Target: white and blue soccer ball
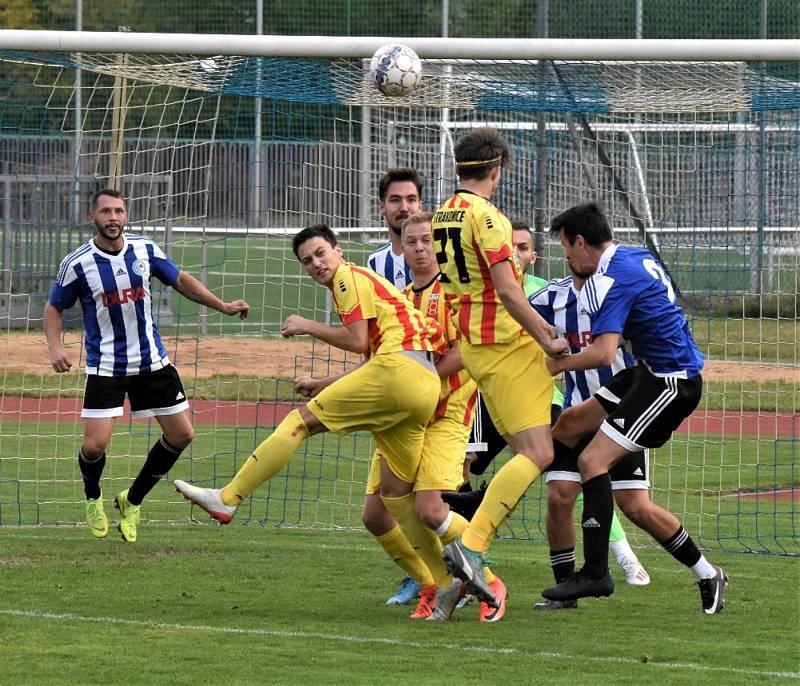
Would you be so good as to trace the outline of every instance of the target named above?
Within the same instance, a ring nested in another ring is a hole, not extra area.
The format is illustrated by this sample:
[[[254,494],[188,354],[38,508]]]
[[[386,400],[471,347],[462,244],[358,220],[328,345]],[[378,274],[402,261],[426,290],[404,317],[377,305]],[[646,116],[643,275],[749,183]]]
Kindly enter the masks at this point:
[[[412,92],[420,82],[422,77],[422,63],[418,56],[410,47],[399,44],[388,44],[379,48],[374,54],[371,60],[370,67],[371,76],[375,85],[382,94],[389,96],[404,96]]]

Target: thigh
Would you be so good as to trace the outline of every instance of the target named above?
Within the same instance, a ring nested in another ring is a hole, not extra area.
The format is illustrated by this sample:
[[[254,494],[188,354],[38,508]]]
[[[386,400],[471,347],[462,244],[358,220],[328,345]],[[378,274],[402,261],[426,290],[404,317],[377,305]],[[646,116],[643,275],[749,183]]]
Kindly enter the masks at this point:
[[[381,464],[385,464],[396,478],[405,483],[412,484],[416,482],[420,463],[427,421],[420,421],[413,417],[397,423],[384,431],[372,433],[382,457]],[[381,472],[381,483],[383,488],[385,472],[382,467]]]
[[[642,450],[627,455],[621,459],[609,469],[609,475],[611,479],[613,490],[648,490],[651,485],[649,479],[649,450]]]
[[[84,426],[84,436],[83,445],[93,452],[101,453],[108,445],[111,439],[113,428],[113,417],[97,417],[95,418],[84,418],[83,422]]]
[[[368,472],[367,483],[365,491],[365,495],[369,496],[381,493],[380,492],[380,466],[383,456],[380,449],[376,449],[373,454],[370,460],[370,464]]]
[[[169,365],[157,371],[131,376],[129,396],[133,418],[139,418],[158,417],[178,414],[190,409],[179,374],[173,365]]]
[[[423,427],[433,414],[438,400],[440,385],[438,377],[418,363],[403,354],[376,355],[362,366],[333,383],[308,402],[307,409],[329,430],[342,434],[358,431],[384,432],[411,419]]]
[[[440,491],[456,491],[462,483],[463,462],[470,428],[452,418],[444,417],[435,420],[428,425],[425,431],[418,473],[414,486],[415,491],[435,490]]]
[[[462,344],[460,348],[465,366],[478,385],[497,429],[504,436],[515,434],[530,428],[550,425],[550,409],[553,397],[553,382],[544,362],[544,355],[540,347],[526,335],[508,344],[476,345]]]
[[[605,408],[595,396],[585,401],[562,411],[553,428],[553,439],[572,445],[579,442],[586,434],[592,435],[597,431],[608,414]]]
[[[553,445],[551,429],[549,423],[541,426],[529,428],[506,437],[513,452],[527,457],[535,463],[540,472],[543,472],[551,466],[553,459]]]
[[[581,479],[577,457],[580,452],[577,447],[573,449],[563,443],[554,444],[554,457],[553,462],[547,471],[546,482],[549,488],[550,484],[557,485],[561,482],[566,482],[579,485],[581,484]]]
[[[699,376],[690,380],[671,377],[656,377],[643,368],[637,368],[636,381],[626,392],[601,426],[601,431],[630,452],[637,452],[643,449],[660,447],[669,440],[673,432],[696,407],[701,395],[702,381]]]
[[[111,418],[121,416],[123,412],[124,400],[129,388],[130,377],[124,376],[113,377],[90,374],[86,378],[81,418],[88,419]]]

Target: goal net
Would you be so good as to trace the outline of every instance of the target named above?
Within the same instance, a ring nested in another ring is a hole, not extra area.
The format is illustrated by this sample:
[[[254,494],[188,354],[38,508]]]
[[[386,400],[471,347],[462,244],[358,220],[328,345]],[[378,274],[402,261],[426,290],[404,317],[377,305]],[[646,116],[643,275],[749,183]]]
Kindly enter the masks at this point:
[[[560,246],[545,233],[550,217],[577,202],[596,197],[608,211],[618,240],[652,250],[670,274],[707,364],[702,405],[666,446],[651,453],[652,498],[678,515],[703,545],[741,551],[800,554],[798,303],[800,195],[800,60],[779,40],[778,56],[755,42],[709,50],[703,41],[682,47],[660,41],[638,41],[635,54],[624,41],[569,42],[494,40],[407,39],[423,59],[423,81],[408,97],[386,98],[369,82],[368,59],[382,39],[302,39],[257,39],[121,34],[70,34],[68,48],[45,32],[0,32],[0,75],[5,93],[0,112],[0,341],[3,357],[0,397],[0,525],[81,523],[84,515],[82,484],[76,458],[83,432],[79,415],[84,379],[80,311],[66,312],[65,342],[76,366],[64,376],[51,372],[42,331],[42,310],[61,258],[94,234],[86,218],[91,192],[106,186],[120,187],[127,199],[131,232],[151,234],[177,263],[227,300],[245,298],[254,309],[245,323],[206,311],[164,288],[157,297],[158,325],[191,400],[196,439],[170,474],[145,501],[143,520],[186,521],[191,510],[170,491],[174,477],[216,487],[225,483],[294,403],[293,377],[330,375],[355,361],[310,340],[282,340],[279,324],[292,313],[329,322],[332,313],[326,293],[302,274],[289,247],[292,233],[320,220],[336,228],[348,259],[360,264],[387,236],[377,209],[377,181],[390,166],[415,166],[425,178],[424,203],[432,209],[455,188],[453,142],[474,125],[500,128],[511,144],[514,164],[505,175],[495,202],[507,215],[531,221],[536,230],[537,274],[552,279],[566,274]],[[289,526],[358,528],[372,443],[368,435],[330,435],[310,439],[287,468],[244,503],[236,522]],[[133,422],[127,414],[116,423],[102,486],[107,501],[130,484],[160,430],[155,422]],[[501,534],[543,540],[546,499],[535,484]],[[152,54],[154,44],[182,54]]]

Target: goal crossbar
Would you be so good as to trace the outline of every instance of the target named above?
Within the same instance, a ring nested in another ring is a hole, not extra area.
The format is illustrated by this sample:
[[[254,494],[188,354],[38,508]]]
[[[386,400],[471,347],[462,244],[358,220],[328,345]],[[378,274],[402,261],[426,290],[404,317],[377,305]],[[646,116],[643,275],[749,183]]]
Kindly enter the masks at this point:
[[[308,36],[133,33],[125,32],[87,32],[32,30],[0,30],[0,50],[7,50],[161,54],[328,58],[342,57],[357,58],[370,57],[379,46],[392,42],[410,45],[423,59],[448,59],[599,60],[642,61],[663,60],[680,62],[695,61],[791,61],[800,59],[800,40],[649,39],[497,39],[418,37],[332,37]]]

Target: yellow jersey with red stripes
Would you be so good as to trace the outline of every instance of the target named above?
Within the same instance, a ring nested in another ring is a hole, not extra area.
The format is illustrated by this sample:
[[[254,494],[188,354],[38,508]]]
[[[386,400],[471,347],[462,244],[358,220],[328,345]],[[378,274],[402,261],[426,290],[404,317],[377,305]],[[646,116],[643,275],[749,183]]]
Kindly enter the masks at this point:
[[[417,291],[411,283],[402,291],[411,301],[416,309],[420,311],[430,320],[436,323],[442,332],[441,336],[435,348],[437,352],[445,353],[457,339],[457,333],[446,305],[439,275],[428,284]],[[441,381],[439,400],[435,414],[439,417],[448,417],[467,426],[471,425],[474,408],[477,398],[477,386],[466,370],[462,370]]]
[[[522,274],[513,259],[512,228],[509,219],[487,199],[471,192],[460,189],[433,214],[432,235],[437,252],[436,256],[442,273],[441,281],[446,300],[452,310],[456,327],[464,339],[473,345],[509,342],[521,335],[522,327],[512,318],[499,299],[490,272],[490,267],[501,262],[508,262],[521,286]]]
[[[334,306],[343,324],[348,325],[357,321],[368,320],[369,356],[405,351],[419,351],[434,352],[431,341],[441,337],[441,327],[435,322],[428,321],[422,313],[415,309],[407,297],[391,283],[371,270],[349,263],[343,263],[337,269],[331,284]]]

